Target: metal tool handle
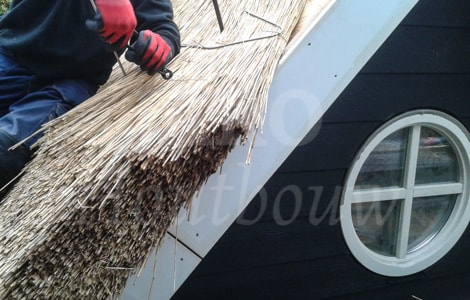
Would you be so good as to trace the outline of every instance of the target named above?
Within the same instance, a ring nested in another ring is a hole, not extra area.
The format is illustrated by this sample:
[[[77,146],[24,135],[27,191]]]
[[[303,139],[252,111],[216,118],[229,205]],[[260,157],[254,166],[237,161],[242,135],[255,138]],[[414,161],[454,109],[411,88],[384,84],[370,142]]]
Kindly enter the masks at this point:
[[[162,76],[163,79],[168,80],[172,78],[173,76],[173,72],[167,68],[165,68],[157,72]],[[134,31],[133,35],[135,39],[136,38],[138,37],[139,33],[137,30],[134,30]],[[131,46],[129,45],[127,45],[127,48],[133,50]]]
[[[159,72],[161,75],[163,79],[168,80],[172,78],[173,76],[173,72],[170,70],[166,68],[162,69],[164,70],[159,71]]]

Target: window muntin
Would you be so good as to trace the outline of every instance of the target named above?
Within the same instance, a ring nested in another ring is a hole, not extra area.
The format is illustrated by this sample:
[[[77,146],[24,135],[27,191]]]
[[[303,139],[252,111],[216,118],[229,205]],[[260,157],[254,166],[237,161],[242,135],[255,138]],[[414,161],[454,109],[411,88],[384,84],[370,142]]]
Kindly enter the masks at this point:
[[[428,111],[420,111],[415,114],[409,113],[392,121],[379,130],[366,145],[356,160],[348,177],[341,208],[342,228],[347,242],[352,252],[365,266],[378,273],[393,276],[400,276],[410,274],[430,265],[439,259],[456,242],[467,226],[470,215],[467,183],[469,163],[468,156],[469,150],[468,132],[455,120],[438,112]],[[439,245],[439,240],[447,240],[445,247]],[[456,218],[463,215],[464,219],[460,221]]]

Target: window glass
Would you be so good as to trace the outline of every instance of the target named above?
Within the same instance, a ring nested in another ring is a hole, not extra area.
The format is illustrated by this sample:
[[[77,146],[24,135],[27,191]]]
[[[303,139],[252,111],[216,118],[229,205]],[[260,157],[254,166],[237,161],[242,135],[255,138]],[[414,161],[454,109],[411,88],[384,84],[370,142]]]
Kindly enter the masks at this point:
[[[441,196],[417,198],[413,200],[410,230],[408,245],[408,251],[410,252],[414,251],[423,245],[438,233],[448,220],[454,206],[456,197],[455,195],[444,195],[446,196]]]
[[[379,202],[357,203],[352,205],[352,215],[355,229],[359,237],[363,244],[373,251],[388,256],[394,256],[396,252],[397,239],[399,220],[399,201],[377,201]]]
[[[458,164],[455,152],[446,137],[431,129],[424,127],[421,132],[416,180],[416,184],[423,184],[437,182],[453,182],[458,180],[459,171],[458,170]]]
[[[363,166],[356,182],[356,189],[364,189],[378,187],[402,186],[408,138],[408,130],[404,129],[393,133],[380,143],[369,156]]]

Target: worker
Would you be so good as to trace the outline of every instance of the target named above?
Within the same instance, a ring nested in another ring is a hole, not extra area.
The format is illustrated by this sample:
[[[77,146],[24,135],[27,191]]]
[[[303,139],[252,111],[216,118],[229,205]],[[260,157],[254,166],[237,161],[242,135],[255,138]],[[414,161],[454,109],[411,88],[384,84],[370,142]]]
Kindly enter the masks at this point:
[[[12,0],[9,11],[0,19],[0,188],[16,177],[32,156],[31,146],[37,141],[38,135],[23,142],[20,147],[9,151],[10,147],[22,141],[38,130],[45,123],[63,114],[95,94],[100,86],[107,81],[116,62],[115,53],[121,55],[129,48],[124,56],[130,61],[140,65],[141,69],[152,75],[163,69],[169,61],[180,52],[180,33],[173,19],[173,8],[170,0]]]

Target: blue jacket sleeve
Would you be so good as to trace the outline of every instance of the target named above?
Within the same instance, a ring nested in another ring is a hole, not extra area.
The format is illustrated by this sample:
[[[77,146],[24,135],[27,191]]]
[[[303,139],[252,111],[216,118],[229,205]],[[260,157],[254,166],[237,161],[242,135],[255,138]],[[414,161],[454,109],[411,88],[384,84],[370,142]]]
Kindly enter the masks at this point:
[[[172,4],[170,0],[131,0],[132,5],[133,4],[138,24],[137,27],[137,31],[149,29],[163,37],[173,50],[173,56],[175,56],[179,53],[181,45],[179,30],[173,19],[174,16]]]

